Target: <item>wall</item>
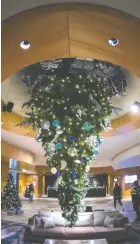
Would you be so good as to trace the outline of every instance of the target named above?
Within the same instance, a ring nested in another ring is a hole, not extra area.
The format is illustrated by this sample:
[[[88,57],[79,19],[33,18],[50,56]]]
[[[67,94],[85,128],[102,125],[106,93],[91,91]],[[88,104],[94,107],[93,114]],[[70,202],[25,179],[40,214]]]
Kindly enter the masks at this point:
[[[27,175],[21,174],[19,174],[19,194],[21,194],[23,196],[24,195],[27,184]]]
[[[1,189],[2,191],[5,185],[5,183],[7,179],[9,171],[9,161],[5,160],[2,156],[1,165],[1,173],[2,171],[1,176]]]
[[[25,162],[29,164],[34,164],[34,155],[32,153],[28,152],[27,151],[17,147],[17,146],[12,145],[6,142],[2,141],[1,146],[1,155],[6,158],[10,159],[10,158]]]
[[[38,195],[40,198],[43,194],[44,196],[45,182],[45,176],[41,174],[39,174],[38,177]]]
[[[130,186],[129,189],[127,186],[129,185],[125,184],[125,178],[123,178],[127,175],[137,175],[139,183],[140,185],[140,167],[134,167],[136,168],[121,169],[120,176],[120,184],[122,188],[122,192],[123,198],[130,198],[131,196],[131,190]]]

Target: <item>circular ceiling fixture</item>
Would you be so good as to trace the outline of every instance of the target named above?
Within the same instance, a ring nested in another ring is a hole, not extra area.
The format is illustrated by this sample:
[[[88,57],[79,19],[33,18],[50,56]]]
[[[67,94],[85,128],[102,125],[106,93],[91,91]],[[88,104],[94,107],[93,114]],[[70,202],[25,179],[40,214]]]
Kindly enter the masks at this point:
[[[114,181],[116,184],[119,180],[118,177],[114,177]]]
[[[21,48],[26,50],[30,48],[31,44],[29,41],[22,41],[21,40],[20,45]]]
[[[134,102],[134,103],[131,107],[131,111],[134,113],[138,113],[140,110],[140,103],[138,102]]]
[[[119,43],[119,39],[117,38],[112,38],[108,40],[108,44],[113,47],[117,46]]]

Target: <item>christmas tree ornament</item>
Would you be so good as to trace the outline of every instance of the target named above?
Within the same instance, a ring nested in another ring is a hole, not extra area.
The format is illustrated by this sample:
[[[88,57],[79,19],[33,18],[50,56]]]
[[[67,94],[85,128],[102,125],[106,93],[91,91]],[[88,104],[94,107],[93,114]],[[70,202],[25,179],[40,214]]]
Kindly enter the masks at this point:
[[[85,122],[83,125],[83,129],[85,132],[89,132],[91,130],[92,126],[89,122]]]
[[[76,179],[74,179],[74,184],[77,185],[78,185],[78,180]]]
[[[51,172],[52,174],[56,174],[57,170],[54,166],[52,169],[51,167]]]
[[[97,155],[97,153],[98,155],[100,151],[98,146],[97,146],[93,148],[93,154]]]
[[[74,143],[76,140],[77,139],[73,136],[71,134],[68,138],[70,142]]]
[[[85,139],[85,141],[89,147],[93,147],[96,142],[97,138],[98,137],[94,136],[91,135]]]
[[[56,129],[56,133],[59,135],[63,134],[64,131],[62,130],[60,126],[59,125]]]
[[[45,130],[48,130],[50,127],[50,122],[49,121],[45,121],[41,123],[41,128]]]
[[[100,146],[103,141],[103,139],[99,138],[97,138],[97,142]]]
[[[60,122],[58,120],[54,120],[53,122],[53,126],[56,128],[60,126]]]
[[[87,161],[89,159],[86,157],[82,157],[82,161]]]
[[[61,150],[63,146],[62,143],[57,143],[56,145],[56,149],[60,150],[60,148]]]
[[[75,157],[77,154],[77,149],[73,147],[70,147],[68,150],[68,155],[72,157]]]
[[[76,160],[74,161],[76,164],[80,164],[82,162],[80,160]]]
[[[71,192],[75,192],[78,191],[74,188],[76,187],[71,186],[69,188]],[[71,203],[72,203],[72,202],[71,201]]]
[[[49,143],[48,146],[48,151],[51,151],[49,152],[53,151],[52,152],[55,151],[55,144],[53,143]]]
[[[60,177],[60,175],[61,175],[59,171],[57,171],[55,175],[58,177]]]
[[[72,173],[73,178],[76,178],[77,177],[77,173],[78,172],[74,171]]]
[[[67,165],[67,162],[64,160],[62,160],[60,161],[61,165],[61,169],[65,169]]]

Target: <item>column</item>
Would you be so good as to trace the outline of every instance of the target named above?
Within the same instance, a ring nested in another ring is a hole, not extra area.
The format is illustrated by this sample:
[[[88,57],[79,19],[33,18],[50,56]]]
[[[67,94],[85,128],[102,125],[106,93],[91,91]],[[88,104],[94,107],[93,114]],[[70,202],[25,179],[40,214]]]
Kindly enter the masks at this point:
[[[44,194],[45,178],[43,174],[39,174],[38,177],[38,197],[42,197]]]

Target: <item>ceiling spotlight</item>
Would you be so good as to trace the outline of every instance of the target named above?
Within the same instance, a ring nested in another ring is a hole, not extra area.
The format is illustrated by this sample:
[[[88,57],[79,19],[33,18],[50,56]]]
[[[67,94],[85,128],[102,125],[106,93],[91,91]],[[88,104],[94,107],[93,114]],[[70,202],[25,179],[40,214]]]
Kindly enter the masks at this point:
[[[108,44],[113,47],[117,46],[119,43],[119,39],[117,38],[112,38],[108,40]]]
[[[29,49],[31,45],[29,41],[21,41],[20,43],[20,47],[25,50]]]
[[[114,177],[114,182],[118,183],[117,182],[120,180],[116,177]]]
[[[134,113],[138,113],[140,110],[140,103],[138,102],[134,102],[134,103],[131,107],[131,111]]]

